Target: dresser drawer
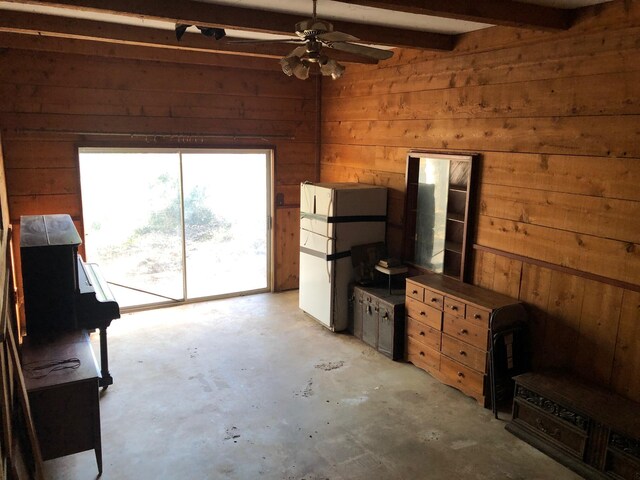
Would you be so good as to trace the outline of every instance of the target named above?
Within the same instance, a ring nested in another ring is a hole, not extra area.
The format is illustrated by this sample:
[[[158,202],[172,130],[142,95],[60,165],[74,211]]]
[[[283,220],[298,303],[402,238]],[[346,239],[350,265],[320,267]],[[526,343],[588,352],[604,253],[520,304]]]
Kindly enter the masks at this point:
[[[457,339],[443,333],[441,341],[441,352],[451,358],[469,367],[482,373],[486,373],[487,361],[487,353],[483,350],[474,347]]]
[[[540,409],[519,399],[514,402],[513,419],[514,422],[520,422],[526,424],[528,428],[546,440],[560,447],[565,451],[581,459],[583,458],[587,439],[587,433],[571,425],[559,418],[556,418]]]
[[[444,313],[443,331],[450,336],[474,346],[485,351],[488,350],[488,331],[486,327],[470,321]]]
[[[407,321],[407,336],[411,339],[435,350],[440,350],[441,342],[441,331],[420,322],[408,316]]]
[[[412,363],[415,365],[428,371],[439,371],[440,367],[440,362],[441,356],[439,351],[427,347],[409,337],[407,339],[407,361]]]
[[[465,316],[465,310],[466,304],[457,300],[450,298],[445,296],[444,301],[444,311],[449,314],[464,318]]]
[[[477,308],[467,304],[465,318],[466,319],[472,322],[477,323],[487,328],[489,327],[489,320],[491,311],[486,310]]]
[[[461,390],[467,394],[476,398],[484,396],[484,375],[445,356],[441,356],[440,370],[445,379],[445,383],[453,386]]]
[[[409,316],[429,326],[438,330],[441,330],[442,326],[442,311],[429,306],[412,298],[408,297],[406,299],[406,311]]]
[[[425,291],[424,287],[414,284],[416,283],[407,282],[406,287],[406,296],[412,298],[421,302],[424,300],[424,291]]]
[[[440,310],[444,310],[444,296],[440,293],[427,289],[425,289],[424,294],[424,303]]]

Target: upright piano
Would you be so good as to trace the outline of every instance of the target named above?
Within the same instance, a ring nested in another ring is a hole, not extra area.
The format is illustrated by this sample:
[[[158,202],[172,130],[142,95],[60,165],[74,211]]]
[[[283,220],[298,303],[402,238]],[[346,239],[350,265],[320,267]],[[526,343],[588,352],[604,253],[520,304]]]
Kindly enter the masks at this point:
[[[68,332],[85,329],[89,330],[98,329],[100,334],[101,387],[106,388],[113,383],[108,364],[107,328],[113,319],[120,318],[119,306],[96,264],[86,263],[78,253],[78,247],[82,242],[70,216],[65,214],[21,216],[20,247],[27,335],[35,340],[51,339]]]

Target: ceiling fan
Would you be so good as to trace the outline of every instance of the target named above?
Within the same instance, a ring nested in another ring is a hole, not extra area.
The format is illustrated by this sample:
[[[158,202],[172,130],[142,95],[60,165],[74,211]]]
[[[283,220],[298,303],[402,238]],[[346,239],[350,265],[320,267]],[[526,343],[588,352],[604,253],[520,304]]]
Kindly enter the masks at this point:
[[[288,76],[294,75],[300,79],[307,79],[312,65],[318,65],[320,73],[324,76],[331,76],[334,80],[342,76],[346,68],[323,53],[325,47],[343,51],[378,61],[387,59],[393,56],[393,51],[350,43],[358,41],[356,37],[333,29],[333,25],[328,21],[317,18],[316,10],[317,0],[313,0],[313,14],[312,18],[300,21],[295,26],[295,33],[298,38],[271,40],[243,40],[229,41],[235,43],[285,43],[300,44],[290,53],[279,61],[283,71]]]

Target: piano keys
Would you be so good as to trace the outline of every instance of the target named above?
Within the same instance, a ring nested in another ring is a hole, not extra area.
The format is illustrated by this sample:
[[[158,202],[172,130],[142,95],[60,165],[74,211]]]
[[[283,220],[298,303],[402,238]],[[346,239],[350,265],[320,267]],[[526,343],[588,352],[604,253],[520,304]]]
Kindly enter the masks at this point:
[[[99,329],[100,335],[101,378],[100,386],[105,388],[113,383],[108,366],[107,328],[113,319],[120,318],[119,306],[96,264],[86,263],[78,253],[78,247],[82,242],[70,216],[65,214],[49,215],[21,216],[20,247],[27,335],[36,340],[51,339],[70,331]]]

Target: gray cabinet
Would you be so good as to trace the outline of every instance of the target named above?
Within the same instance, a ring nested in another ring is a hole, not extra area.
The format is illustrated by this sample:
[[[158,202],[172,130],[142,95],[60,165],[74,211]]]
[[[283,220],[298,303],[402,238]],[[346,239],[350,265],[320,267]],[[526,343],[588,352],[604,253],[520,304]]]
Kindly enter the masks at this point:
[[[404,347],[404,295],[389,294],[388,288],[376,288],[355,286],[353,289],[352,300],[351,330],[354,335],[393,360],[403,359]]]

